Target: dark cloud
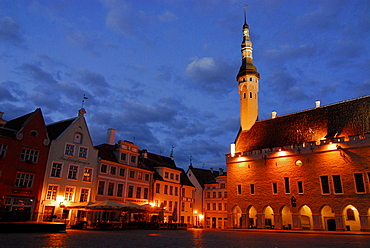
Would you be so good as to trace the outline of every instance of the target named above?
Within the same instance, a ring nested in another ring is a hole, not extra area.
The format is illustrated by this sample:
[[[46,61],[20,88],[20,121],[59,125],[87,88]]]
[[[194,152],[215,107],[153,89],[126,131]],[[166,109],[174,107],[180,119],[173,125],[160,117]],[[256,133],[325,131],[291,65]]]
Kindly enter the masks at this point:
[[[95,96],[106,97],[109,93],[110,84],[107,82],[104,76],[98,73],[90,71],[85,69],[81,69],[76,72],[76,79],[81,83],[83,88],[86,88],[86,91],[91,91]]]
[[[19,24],[16,22],[10,17],[1,17],[0,20],[0,41],[3,41],[9,43],[13,45],[18,46],[22,45],[23,41],[23,35],[21,34],[21,30]]]
[[[8,81],[9,82],[6,82],[0,83],[0,97],[1,101],[18,102],[18,98],[22,96],[17,96],[11,89],[12,86],[17,85],[15,84],[17,83]]]
[[[236,85],[229,83],[234,81],[235,73],[232,66],[221,60],[217,60],[211,57],[195,58],[191,63],[186,66],[185,74],[190,78],[190,85],[195,88],[200,90],[215,94],[227,94]]]
[[[31,77],[33,80],[38,81],[43,83],[52,84],[57,84],[57,82],[54,78],[53,75],[45,71],[40,67],[36,65],[32,64],[24,63],[26,64],[22,64],[19,68],[22,72]]]

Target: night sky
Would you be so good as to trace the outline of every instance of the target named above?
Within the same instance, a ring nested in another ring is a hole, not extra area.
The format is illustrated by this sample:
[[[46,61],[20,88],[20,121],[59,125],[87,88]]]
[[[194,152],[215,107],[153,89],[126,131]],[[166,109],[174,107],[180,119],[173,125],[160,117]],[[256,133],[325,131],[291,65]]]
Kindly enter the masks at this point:
[[[217,168],[225,167],[225,154],[229,152],[229,144],[233,143],[239,129],[239,100],[236,78],[241,62],[240,46],[242,41],[243,5],[247,3],[247,20],[250,27],[254,62],[261,75],[259,97],[259,120],[271,118],[271,111],[276,110],[279,116],[315,107],[315,100],[321,100],[321,104],[325,105],[370,94],[370,58],[369,53],[370,35],[370,1],[338,0],[303,1],[299,0],[250,0],[246,1],[230,0],[135,0],[130,1],[106,0],[13,1],[0,1],[0,111],[4,112],[4,119],[9,120],[41,108],[47,124],[77,116],[85,93],[87,98],[83,106],[87,112],[85,116],[95,145],[104,143],[108,127],[117,129],[116,140],[129,140],[150,152],[170,156],[172,146],[177,166],[187,168],[191,159],[194,167]]]

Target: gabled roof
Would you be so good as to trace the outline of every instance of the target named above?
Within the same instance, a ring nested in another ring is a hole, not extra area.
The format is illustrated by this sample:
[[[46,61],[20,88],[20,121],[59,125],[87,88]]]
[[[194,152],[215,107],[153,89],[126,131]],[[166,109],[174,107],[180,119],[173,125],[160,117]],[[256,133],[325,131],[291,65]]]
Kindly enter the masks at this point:
[[[196,168],[189,166],[189,170],[191,170],[193,174],[196,178],[199,183],[202,187],[203,189],[205,183],[216,182],[215,179],[219,174],[218,171],[213,171],[204,169]]]
[[[191,182],[183,169],[181,169],[182,173],[181,171],[180,178],[180,183],[183,185],[191,186],[194,187],[194,186]]]
[[[13,138],[16,132],[20,131],[35,114],[42,109],[38,108],[36,110],[32,112],[16,118],[6,122],[4,126],[1,128],[0,129],[0,135],[3,136],[11,138]]]
[[[254,124],[250,130],[246,131],[240,131],[236,140],[236,152],[241,152],[293,145],[305,143],[319,140],[323,138],[346,137],[353,135],[361,135],[370,132],[370,95],[362,97],[303,111],[266,120],[258,121]]]
[[[75,117],[75,118],[68,119],[63,121],[61,121],[47,125],[46,127],[47,127],[48,134],[50,139],[53,140],[57,139],[62,133],[70,127],[70,125],[79,117]]]
[[[177,170],[181,170],[181,169],[176,167],[175,161],[171,158],[156,154],[147,152],[147,158],[144,158],[143,156],[142,160],[145,164],[146,165],[151,168],[161,167],[165,167]]]
[[[117,148],[117,146],[115,145],[105,144],[101,144],[94,147],[94,148],[98,150],[98,157],[102,158],[101,159],[117,163],[119,162],[116,157],[114,153],[114,152]]]

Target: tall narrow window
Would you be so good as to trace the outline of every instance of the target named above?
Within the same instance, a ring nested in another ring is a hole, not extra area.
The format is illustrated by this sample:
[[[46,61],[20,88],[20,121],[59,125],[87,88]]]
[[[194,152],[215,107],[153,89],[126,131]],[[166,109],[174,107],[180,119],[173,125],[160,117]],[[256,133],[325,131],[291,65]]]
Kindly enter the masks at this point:
[[[141,198],[141,187],[137,187],[136,194],[136,198]]]
[[[74,192],[75,188],[73,187],[66,187],[65,190],[64,200],[67,201],[73,201]]]
[[[303,194],[303,182],[302,181],[298,181],[297,184],[298,188],[298,192],[299,194]]]
[[[51,175],[49,176],[54,177],[60,178],[61,177],[61,173],[62,163],[56,163],[55,161],[52,165],[51,171]]]
[[[98,192],[96,192],[100,195],[104,195],[105,182],[103,181],[99,181],[98,184]]]
[[[320,176],[320,180],[321,184],[322,194],[330,194],[329,183],[328,176]]]
[[[133,194],[134,186],[129,186],[127,195],[128,195],[129,198],[133,198]]]
[[[164,194],[168,194],[168,185],[165,185],[164,188]]]
[[[284,177],[285,188],[285,192],[286,194],[290,194],[290,186],[289,177]]]
[[[114,192],[114,183],[110,182],[108,184],[108,190],[107,195],[109,196],[113,196]]]
[[[361,173],[355,173],[354,176],[355,180],[356,192],[359,193],[365,193],[365,187],[363,178],[363,174]]]
[[[276,181],[275,183],[272,183],[273,193],[273,194],[277,194],[278,192],[277,185]]]
[[[144,188],[144,193],[143,197],[144,199],[148,199],[149,189],[150,188]]]
[[[80,202],[87,202],[88,200],[89,193],[89,189],[85,188],[83,188],[81,189]]]
[[[255,184],[250,184],[250,194],[253,195],[255,194]]]
[[[57,193],[58,191],[58,186],[56,185],[49,185],[48,188],[46,196],[46,200],[56,200]]]
[[[123,195],[123,184],[118,184],[117,187],[117,195],[118,197],[122,197]]]
[[[83,181],[87,182],[91,182],[92,180],[92,168],[84,168]]]
[[[242,194],[242,185],[237,185],[237,194],[240,195]]]
[[[78,166],[72,165],[70,165],[68,175],[68,179],[72,179],[77,180],[77,178]]]
[[[333,177],[334,188],[334,192],[337,194],[343,193],[342,184],[340,175],[335,175],[331,176]]]
[[[158,183],[156,183],[156,193],[160,193],[160,184]]]

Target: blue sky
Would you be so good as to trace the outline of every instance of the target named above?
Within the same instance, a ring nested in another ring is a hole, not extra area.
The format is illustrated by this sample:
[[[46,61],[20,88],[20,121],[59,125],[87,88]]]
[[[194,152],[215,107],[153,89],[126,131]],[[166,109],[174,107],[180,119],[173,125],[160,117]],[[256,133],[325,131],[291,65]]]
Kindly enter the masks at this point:
[[[254,62],[261,75],[259,97],[259,120],[270,118],[272,110],[282,115],[313,108],[317,99],[324,105],[370,94],[370,58],[369,53],[370,35],[370,2],[366,0],[312,0],[308,1],[292,0],[161,0],[143,1],[93,0],[27,1],[16,0],[12,1],[0,1],[0,111],[5,113],[3,118],[8,120],[41,108],[47,124],[76,116],[84,94],[89,98],[85,100],[86,118],[95,145],[104,143],[108,127],[117,129],[116,140],[128,140],[151,152],[169,156],[173,145],[176,165],[187,169],[191,156],[194,167],[215,168],[225,167],[225,154],[229,152],[229,144],[233,142],[239,129],[239,100],[236,78],[241,62],[240,44],[242,40],[243,6],[247,2],[247,18],[251,31]]]

